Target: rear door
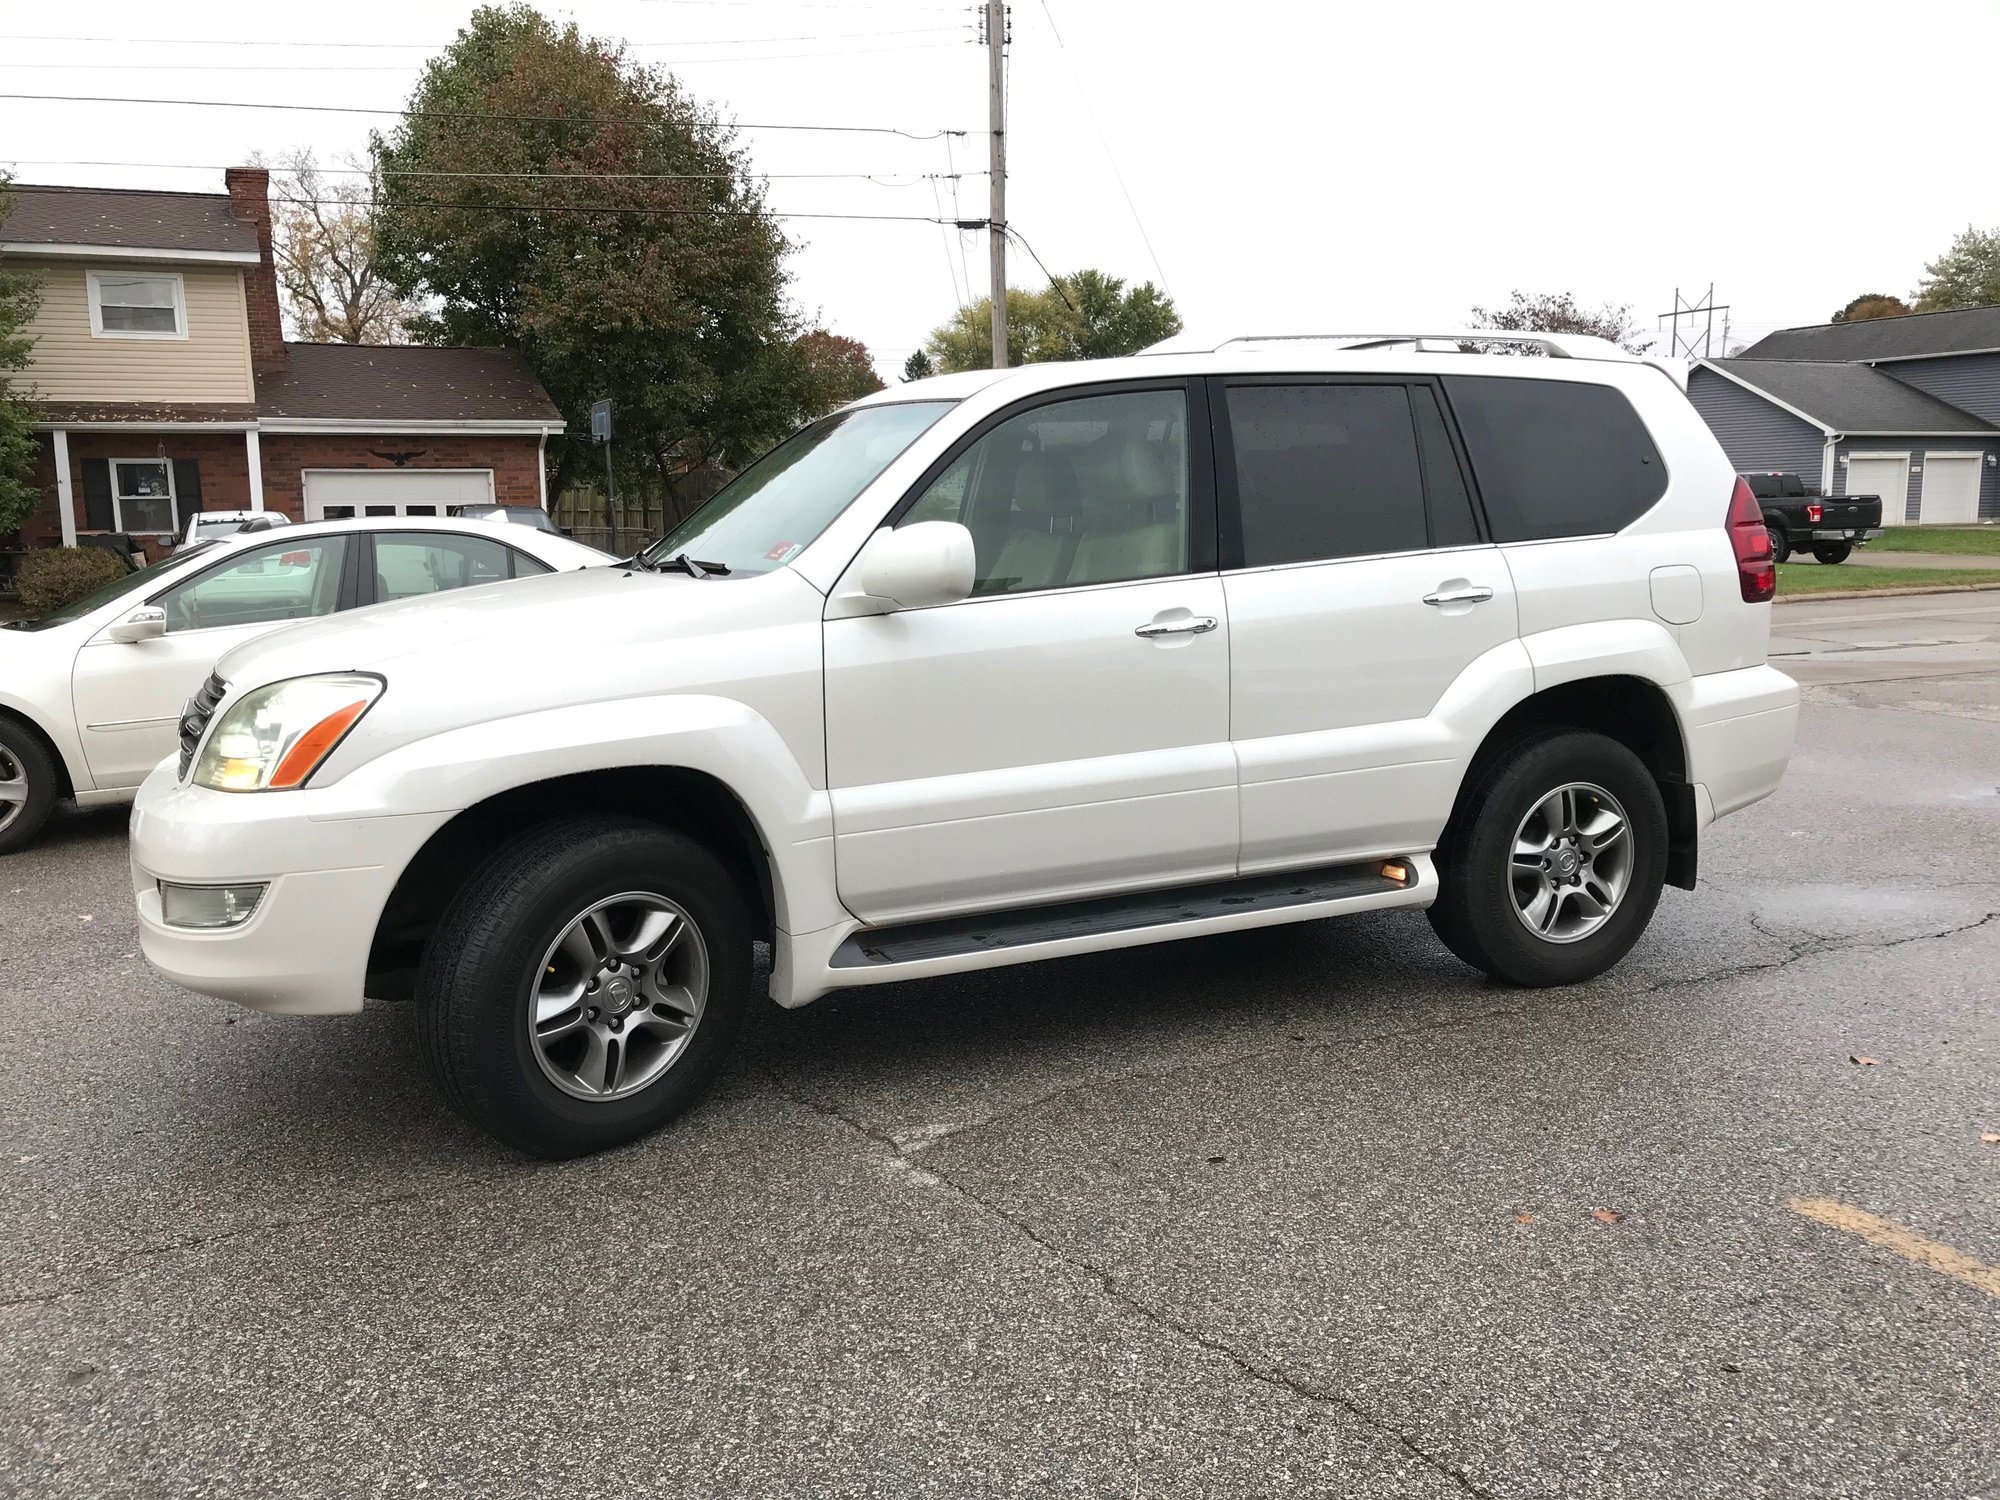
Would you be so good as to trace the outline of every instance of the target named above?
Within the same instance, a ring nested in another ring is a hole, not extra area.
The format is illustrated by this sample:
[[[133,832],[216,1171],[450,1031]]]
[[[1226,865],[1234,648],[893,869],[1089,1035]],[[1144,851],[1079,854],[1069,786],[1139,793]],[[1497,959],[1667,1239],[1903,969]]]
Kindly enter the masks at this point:
[[[272,542],[236,553],[146,600],[166,611],[167,634],[152,640],[121,644],[102,632],[81,648],[73,672],[73,701],[85,755],[98,788],[134,787],[177,746],[176,726],[184,705],[221,657],[238,644],[288,622],[320,616],[351,606],[355,584],[351,572],[358,539],[350,535],[320,535]]]
[[[1436,715],[1441,700],[1474,660],[1516,638],[1516,608],[1508,568],[1479,530],[1463,467],[1434,384],[1424,380],[1232,376],[1211,381],[1226,600],[1231,631],[1231,731],[1240,764],[1241,869],[1246,873],[1428,848],[1448,817],[1462,753]]]

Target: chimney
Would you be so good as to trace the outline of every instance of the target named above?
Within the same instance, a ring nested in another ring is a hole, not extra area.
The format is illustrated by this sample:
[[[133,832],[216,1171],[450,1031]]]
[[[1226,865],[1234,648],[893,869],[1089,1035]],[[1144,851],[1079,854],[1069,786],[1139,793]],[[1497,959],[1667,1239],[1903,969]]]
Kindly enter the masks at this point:
[[[233,216],[256,229],[259,258],[257,266],[245,268],[245,287],[253,374],[260,375],[282,372],[286,361],[281,310],[274,266],[273,235],[269,199],[269,172],[262,167],[229,167],[224,174]]]

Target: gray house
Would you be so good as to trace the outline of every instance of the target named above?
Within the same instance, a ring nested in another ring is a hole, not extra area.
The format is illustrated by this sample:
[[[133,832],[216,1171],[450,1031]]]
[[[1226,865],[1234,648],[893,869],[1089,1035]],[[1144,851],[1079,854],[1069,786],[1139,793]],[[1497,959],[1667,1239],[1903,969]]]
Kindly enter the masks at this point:
[[[2000,306],[1778,330],[1734,358],[1697,361],[1689,373],[1689,396],[1740,471],[1795,471],[1826,495],[1881,494],[1885,501],[1885,521],[1930,524],[2000,520]]]

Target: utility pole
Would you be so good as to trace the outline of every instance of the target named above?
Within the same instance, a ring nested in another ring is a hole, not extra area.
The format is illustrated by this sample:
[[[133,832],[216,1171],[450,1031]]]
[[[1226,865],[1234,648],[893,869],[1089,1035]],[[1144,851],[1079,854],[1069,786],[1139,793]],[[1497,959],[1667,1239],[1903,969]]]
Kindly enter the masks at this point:
[[[990,204],[988,229],[992,313],[991,322],[992,364],[995,369],[1007,367],[1006,253],[1005,164],[1005,96],[1004,49],[1007,38],[1007,7],[1003,0],[984,0],[984,32],[989,54],[989,80]]]

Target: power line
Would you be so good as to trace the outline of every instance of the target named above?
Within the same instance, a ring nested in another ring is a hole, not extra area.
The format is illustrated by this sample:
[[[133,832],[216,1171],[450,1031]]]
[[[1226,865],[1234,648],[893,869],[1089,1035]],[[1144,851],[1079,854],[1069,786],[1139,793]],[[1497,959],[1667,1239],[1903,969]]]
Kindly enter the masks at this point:
[[[815,212],[796,213],[762,209],[740,209],[721,206],[693,209],[605,204],[452,203],[416,201],[401,206],[443,212],[499,212],[533,214],[554,213],[597,213],[657,217],[736,217],[938,224],[955,222],[932,216],[897,214],[866,214]],[[314,206],[316,199],[273,195],[270,201],[289,205]],[[984,221],[956,221],[961,228],[984,228]]]
[[[1069,56],[1047,0],[1040,0],[1042,10],[1081,102],[1097,136],[1113,175],[1118,184],[1161,282],[1162,291],[1171,294],[1168,281],[1103,129],[1083,87],[1079,73]]]
[[[733,180],[735,173],[614,173],[554,171],[546,172],[464,172],[394,169],[384,169],[378,175],[397,178],[475,179],[521,181],[681,181]],[[915,187],[923,182],[945,180],[945,174],[884,171],[879,173],[851,172],[774,173],[749,170],[746,175],[769,180],[860,180],[891,188]],[[14,160],[16,166],[49,167],[81,167],[222,172],[243,164],[63,160]],[[375,176],[378,169],[315,166],[313,170],[323,176]],[[290,168],[280,165],[270,170],[286,173]]]
[[[126,104],[348,114],[411,118],[445,118],[488,121],[566,124],[607,123],[630,125],[633,121],[623,116],[510,114],[455,110],[411,110],[381,107],[343,106],[281,102],[241,101],[124,96],[81,96],[0,92],[0,100]],[[927,141],[969,134],[964,130],[940,130],[921,133],[890,127],[812,124],[724,122],[731,129],[840,133],[885,134],[917,141]]]
[[[1009,238],[1018,242],[1034,261],[1066,307],[1073,313],[1077,312],[1075,305],[1071,302],[1064,287],[1058,279],[1052,275],[1028,242],[1011,224],[1003,225],[1003,233]]]
[[[150,74],[172,71],[191,72],[227,71],[375,73],[410,73],[423,66],[422,60],[399,64],[332,63],[240,63],[84,62],[0,61],[0,68],[36,71],[141,71]],[[956,47],[959,41],[901,44],[879,47],[833,48],[779,53],[668,57],[655,60],[661,65],[672,68],[696,64],[757,62],[788,60],[814,60],[827,57],[895,53]]]
[[[451,46],[452,42],[357,42],[318,40],[270,40],[234,38],[148,37],[61,35],[0,35],[0,41],[153,46],[239,47],[277,49],[402,50],[439,51]],[[854,32],[812,33],[745,38],[679,39],[672,41],[624,42],[624,46],[642,48],[753,45],[798,41],[843,40],[966,32],[966,22],[948,26],[911,27]]]

